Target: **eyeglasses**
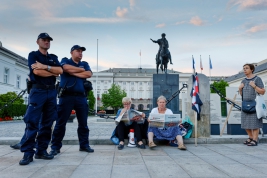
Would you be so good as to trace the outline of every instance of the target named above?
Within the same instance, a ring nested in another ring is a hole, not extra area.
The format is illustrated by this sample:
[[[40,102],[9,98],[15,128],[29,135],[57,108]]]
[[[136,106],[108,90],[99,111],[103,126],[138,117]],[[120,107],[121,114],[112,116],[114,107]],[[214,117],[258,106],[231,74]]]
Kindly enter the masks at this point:
[[[132,105],[129,103],[123,103],[123,105]]]

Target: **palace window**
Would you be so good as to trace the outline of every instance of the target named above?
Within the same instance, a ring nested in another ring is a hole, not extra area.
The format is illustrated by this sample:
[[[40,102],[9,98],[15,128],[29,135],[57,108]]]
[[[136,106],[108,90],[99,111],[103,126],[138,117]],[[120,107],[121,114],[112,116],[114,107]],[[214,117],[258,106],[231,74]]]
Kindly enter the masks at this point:
[[[6,68],[4,70],[4,78],[3,82],[7,84],[8,82],[9,74],[9,70],[10,69]]]
[[[16,87],[19,88],[20,88],[20,78],[22,78],[18,75],[17,74]]]

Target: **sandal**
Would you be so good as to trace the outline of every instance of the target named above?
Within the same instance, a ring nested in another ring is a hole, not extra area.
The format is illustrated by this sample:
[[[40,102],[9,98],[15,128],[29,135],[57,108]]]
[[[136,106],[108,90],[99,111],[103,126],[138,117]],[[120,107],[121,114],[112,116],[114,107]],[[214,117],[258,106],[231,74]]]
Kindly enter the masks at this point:
[[[257,146],[257,141],[253,140],[251,142],[246,145],[248,146]]]
[[[186,146],[184,144],[180,144],[179,146],[178,144],[178,149],[183,150],[187,150]]]
[[[246,145],[248,144],[252,141],[254,140],[252,138],[248,138],[245,142],[242,143]]]
[[[153,148],[157,146],[154,142],[150,142],[149,144],[149,148]]]

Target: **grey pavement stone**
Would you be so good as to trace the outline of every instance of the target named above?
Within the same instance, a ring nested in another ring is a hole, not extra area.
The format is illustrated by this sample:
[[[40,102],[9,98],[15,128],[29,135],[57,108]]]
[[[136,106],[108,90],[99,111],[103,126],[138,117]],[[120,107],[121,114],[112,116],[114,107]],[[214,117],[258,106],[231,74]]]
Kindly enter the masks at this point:
[[[228,164],[226,165],[233,164],[238,164],[240,163],[236,161],[224,156],[220,155],[213,156],[199,155],[198,157],[204,161],[212,165],[223,165]]]
[[[176,164],[176,163],[173,159],[168,156],[143,156],[144,161],[146,165],[155,165],[153,164],[160,165],[172,164]]]
[[[146,178],[150,177],[147,169],[145,165],[114,165],[112,169],[112,171],[111,178],[121,178],[125,177],[130,178],[137,178],[135,177],[142,178]]]
[[[229,177],[228,175],[219,170],[213,166],[211,165],[201,164],[199,165],[181,165],[182,168],[192,177],[198,177],[196,178],[203,177],[209,177],[213,178],[218,177],[223,177],[221,178]]]
[[[208,163],[196,156],[188,156],[174,155],[170,155],[171,158],[179,165],[193,165],[208,164]]]
[[[74,178],[81,178],[85,177],[90,178],[97,178],[104,177],[102,178],[110,177],[111,172],[112,168],[112,165],[79,165],[75,170],[71,176],[69,177]]]
[[[117,165],[144,165],[144,162],[140,154],[140,156],[130,156],[130,153],[129,156],[116,156],[114,159],[114,163],[112,164]]]
[[[0,150],[5,154],[0,155],[0,177],[71,177],[75,178],[88,177],[150,177],[230,177],[267,177],[267,155],[251,155],[251,152],[236,155],[224,153],[223,150],[231,150],[243,148],[247,151],[248,147],[243,145],[234,144],[230,146],[226,144],[222,145],[220,144],[216,146],[212,145],[199,145],[197,148],[193,145],[189,145],[189,151],[181,151],[174,147],[164,146],[158,146],[155,150],[147,149],[130,148],[126,147],[122,150],[118,150],[115,145],[91,145],[95,149],[95,153],[79,152],[79,145],[64,145],[61,149],[61,153],[51,160],[44,160],[36,159],[27,166],[20,166],[18,163],[24,154],[19,151],[11,149],[8,145],[1,146]],[[266,151],[267,144],[257,147],[253,147],[255,151],[260,150]],[[209,150],[215,150],[221,153],[208,155],[206,153]],[[205,154],[196,154],[196,152],[204,150]]]
[[[42,178],[63,178],[70,177],[75,169],[77,168],[77,166],[63,165],[56,165],[58,166],[51,165],[47,165],[41,168],[37,171],[33,173],[30,177],[31,178],[37,178],[35,177]]]
[[[241,155],[225,155],[225,156],[238,162],[244,164],[248,163],[255,164],[262,164],[266,163],[265,160],[251,155],[245,154]]]
[[[162,164],[147,164],[147,168],[151,177],[156,178],[170,177],[174,177],[185,178],[190,177],[179,165],[175,164],[166,164],[168,165]]]
[[[114,156],[102,156],[96,155],[98,156],[92,155],[94,156],[90,155],[87,155],[89,156],[86,156],[84,160],[80,163],[83,164],[98,165],[111,165],[113,164]]]
[[[257,172],[264,173],[266,177],[267,173],[267,160],[266,163],[262,164],[252,164],[248,163],[245,165],[253,169],[259,171]]]
[[[240,164],[231,164],[229,165],[215,165],[215,167],[224,172],[228,175],[232,177],[263,177],[265,176],[266,178],[266,174],[264,174],[250,167]]]

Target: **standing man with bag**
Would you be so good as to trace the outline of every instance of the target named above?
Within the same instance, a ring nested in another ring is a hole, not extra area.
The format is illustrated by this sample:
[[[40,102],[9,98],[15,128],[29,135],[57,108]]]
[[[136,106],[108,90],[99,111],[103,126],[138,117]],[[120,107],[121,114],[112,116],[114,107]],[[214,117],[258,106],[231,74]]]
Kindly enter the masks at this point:
[[[262,128],[263,126],[262,118],[258,119],[257,116],[255,108],[251,109],[253,108],[245,109],[244,101],[245,102],[255,102],[256,94],[256,92],[262,95],[264,95],[265,91],[263,83],[260,77],[257,76],[252,73],[256,70],[253,64],[245,64],[243,67],[244,75],[245,73],[246,77],[241,83],[239,87],[239,92],[242,97],[242,101],[241,122],[241,128],[245,129],[249,137],[244,143],[245,145],[250,146],[257,146],[258,142],[256,141],[258,140],[259,128]]]
[[[72,109],[75,109],[78,122],[78,127],[77,131],[80,145],[80,151],[91,152],[95,151],[89,147],[89,129],[87,125],[88,111],[89,110],[86,96],[87,92],[88,81],[85,79],[92,77],[92,72],[87,62],[82,61],[83,53],[86,49],[78,45],[74,45],[70,51],[71,55],[71,59],[65,58],[62,59],[61,64],[64,72],[61,76],[60,82],[60,86],[58,112],[58,118],[55,125],[52,137],[51,146],[51,150],[50,155],[56,155],[59,153],[62,146],[62,141],[65,134],[66,126],[67,121],[71,113]]]
[[[29,53],[28,64],[30,72],[29,76],[32,83],[33,83],[32,88],[30,92],[29,99],[29,103],[24,119],[26,126],[25,133],[26,133],[24,142],[21,146],[21,152],[24,152],[24,158],[18,163],[21,165],[26,165],[33,161],[33,156],[35,153],[35,159],[53,159],[53,156],[49,155],[46,150],[50,141],[51,137],[51,129],[53,122],[57,117],[57,110],[56,99],[57,93],[55,87],[56,77],[63,72],[56,55],[48,54],[48,50],[50,47],[50,43],[53,39],[46,33],[41,33],[36,40],[40,50]],[[33,148],[36,146],[36,150],[35,152]],[[44,116],[41,119],[41,114]],[[39,126],[39,121],[40,123],[40,129]],[[35,138],[36,140],[36,145],[35,144]]]

